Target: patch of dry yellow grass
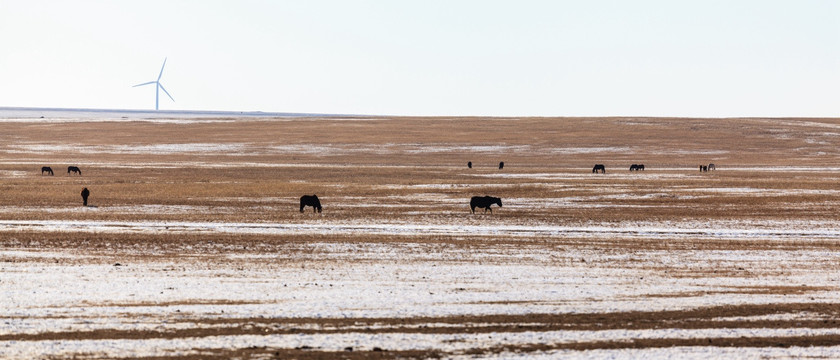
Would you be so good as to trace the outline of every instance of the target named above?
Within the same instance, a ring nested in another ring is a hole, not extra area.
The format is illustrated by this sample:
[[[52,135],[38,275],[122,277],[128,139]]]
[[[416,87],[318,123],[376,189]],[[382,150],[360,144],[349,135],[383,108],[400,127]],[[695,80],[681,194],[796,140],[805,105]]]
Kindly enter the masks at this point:
[[[13,207],[0,213],[1,219],[101,219],[235,221],[299,221],[313,216],[296,212],[299,195],[317,193],[325,206],[324,217],[340,220],[415,220],[422,216],[466,217],[468,197],[487,194],[509,199],[495,216],[514,223],[708,219],[837,219],[840,196],[835,191],[840,175],[838,171],[756,171],[754,167],[805,166],[817,169],[835,166],[840,150],[840,119],[681,119],[637,118],[384,118],[372,120],[270,119],[181,124],[138,122],[68,123],[4,123],[4,143],[0,148],[0,207]],[[242,145],[243,151],[212,150],[188,153],[143,151],[128,153],[119,149],[164,144],[217,144]],[[133,212],[124,208],[143,205],[190,206],[197,210],[168,213]],[[91,202],[99,211],[79,211],[81,187],[91,188]],[[608,175],[593,175],[589,169],[594,162],[607,164]],[[695,164],[717,163],[719,171],[699,174]],[[69,164],[81,166],[85,176],[69,176],[64,172]],[[647,171],[636,173],[626,171],[630,163],[646,163]],[[57,176],[40,176],[41,165],[53,166]],[[52,151],[31,145],[73,145]],[[498,161],[506,161],[505,169],[497,170]],[[466,161],[473,161],[474,169],[466,169]],[[516,200],[524,200],[530,205],[517,206]],[[726,191],[744,188],[749,192]],[[123,211],[107,211],[121,206]]]

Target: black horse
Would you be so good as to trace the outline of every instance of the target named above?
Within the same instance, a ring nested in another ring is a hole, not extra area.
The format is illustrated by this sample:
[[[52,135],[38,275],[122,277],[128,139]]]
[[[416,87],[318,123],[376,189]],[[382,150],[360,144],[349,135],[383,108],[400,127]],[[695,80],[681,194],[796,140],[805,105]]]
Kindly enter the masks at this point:
[[[629,170],[632,171],[644,171],[645,167],[643,164],[632,164]]]
[[[699,167],[699,171],[702,172],[707,172],[709,170],[708,167],[709,166],[704,165],[700,165]]]
[[[47,166],[43,167],[42,166],[41,171],[41,172],[43,176],[45,172],[47,173],[51,176],[55,175],[54,174],[53,169],[52,171],[51,167],[45,167]]]
[[[88,202],[88,198],[90,194],[90,192],[86,187],[81,191],[81,195],[83,199],[83,206],[87,206]]]
[[[710,163],[707,168],[710,172],[711,171],[715,170],[715,165],[714,163]]]
[[[78,167],[74,166],[69,166],[67,170],[68,175],[72,173],[78,173],[78,175],[82,175],[81,171]]]
[[[491,205],[496,204],[500,207],[502,207],[502,203],[501,199],[497,197],[486,196],[480,197],[482,196],[472,196],[470,203],[471,211],[474,215],[476,207],[485,209],[484,212],[488,210],[492,213]]]
[[[300,213],[304,212],[304,206],[312,206],[314,211],[315,212],[319,213],[323,210],[317,195],[303,195],[300,199]]]
[[[602,164],[597,164],[593,166],[592,173],[596,173],[600,171],[601,173],[605,173],[605,166]]]

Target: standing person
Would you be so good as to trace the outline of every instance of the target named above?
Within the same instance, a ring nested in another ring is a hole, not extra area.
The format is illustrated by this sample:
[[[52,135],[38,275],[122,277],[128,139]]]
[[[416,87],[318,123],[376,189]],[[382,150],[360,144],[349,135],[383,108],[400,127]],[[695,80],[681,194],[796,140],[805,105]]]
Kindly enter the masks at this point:
[[[88,198],[90,194],[90,192],[86,187],[81,191],[81,195],[83,199],[83,205],[86,206],[87,206],[88,202]]]

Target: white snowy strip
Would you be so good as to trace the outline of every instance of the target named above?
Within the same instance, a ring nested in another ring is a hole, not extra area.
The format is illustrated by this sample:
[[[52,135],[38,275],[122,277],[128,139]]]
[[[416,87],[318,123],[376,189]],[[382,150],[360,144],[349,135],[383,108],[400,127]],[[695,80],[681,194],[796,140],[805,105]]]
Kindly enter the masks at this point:
[[[613,237],[617,236],[646,238],[679,237],[737,238],[741,239],[840,238],[840,228],[793,229],[787,228],[763,228],[759,229],[731,228],[690,228],[659,226],[560,226],[494,225],[403,224],[358,224],[322,222],[318,223],[250,223],[130,221],[68,220],[0,220],[0,231],[75,231],[121,233],[192,233],[196,232],[274,235],[301,234],[414,235],[482,235],[532,237],[545,236],[580,237]]]

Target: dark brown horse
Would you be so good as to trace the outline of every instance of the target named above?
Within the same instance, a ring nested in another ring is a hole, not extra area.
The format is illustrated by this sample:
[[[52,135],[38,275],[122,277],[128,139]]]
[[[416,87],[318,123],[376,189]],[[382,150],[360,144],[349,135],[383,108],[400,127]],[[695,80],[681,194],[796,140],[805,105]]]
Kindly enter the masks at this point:
[[[81,170],[76,166],[69,166],[67,170],[68,175],[70,175],[72,173],[76,173],[80,176],[82,175]]]
[[[81,191],[81,195],[83,199],[83,206],[87,206],[88,204],[88,198],[90,194],[90,192],[86,187]]]
[[[303,195],[300,199],[300,213],[304,212],[304,206],[312,206],[314,211],[315,212],[319,213],[322,211],[322,207],[317,195]]]
[[[45,172],[49,174],[51,176],[55,175],[54,174],[53,169],[52,171],[51,167],[46,167],[46,166],[41,168],[41,173],[43,176]]]
[[[502,203],[501,199],[497,197],[486,196],[480,197],[482,196],[472,196],[470,203],[471,211],[474,215],[476,207],[485,209],[484,212],[486,213],[488,209],[492,213],[491,205],[496,204],[500,207],[502,207]]]

